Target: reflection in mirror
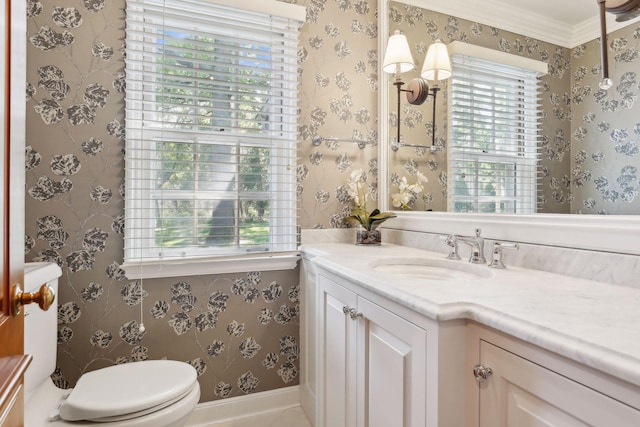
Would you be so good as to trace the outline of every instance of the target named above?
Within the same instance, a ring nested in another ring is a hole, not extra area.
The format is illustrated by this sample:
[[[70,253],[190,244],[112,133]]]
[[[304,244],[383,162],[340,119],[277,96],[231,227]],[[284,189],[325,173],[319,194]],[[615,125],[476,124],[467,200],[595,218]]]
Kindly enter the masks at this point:
[[[393,1],[389,5],[389,33],[399,30],[406,35],[416,64],[421,64],[430,45],[440,38],[447,46],[455,41],[471,44],[548,64],[548,73],[540,78],[539,103],[541,109],[537,151],[538,155],[535,207],[538,213],[632,214],[640,214],[640,203],[638,175],[640,166],[640,106],[637,101],[639,89],[634,41],[640,37],[637,24],[625,27],[608,36],[610,75],[616,84],[606,92],[597,87],[601,77],[600,45],[597,39],[570,49],[475,22]],[[400,124],[403,142],[410,146],[388,151],[388,194],[381,194],[392,208],[393,196],[412,189],[416,190],[411,203],[403,207],[415,211],[451,211],[452,183],[463,183],[468,174],[450,167],[453,129],[452,84],[455,78],[441,83],[435,107],[430,96],[422,106],[413,106],[402,96]],[[387,144],[395,139],[398,128],[395,88],[389,84],[388,109],[389,134]],[[505,205],[498,203],[484,208],[483,212],[512,211],[499,207]],[[419,76],[420,68],[403,74],[403,79],[408,82]],[[485,185],[485,196],[489,197],[496,191],[495,184]],[[434,127],[431,118],[432,107],[436,109],[437,120]],[[441,151],[429,150],[433,140],[436,145],[445,148]],[[516,174],[510,166],[511,178]],[[425,184],[422,175],[429,181]]]
[[[454,212],[529,214],[536,213],[538,180],[538,150],[540,135],[541,110],[539,104],[539,78],[548,73],[548,65],[544,62],[457,41],[449,44],[453,65],[453,77],[450,85],[449,110],[450,134],[447,153],[449,168],[448,209]]]

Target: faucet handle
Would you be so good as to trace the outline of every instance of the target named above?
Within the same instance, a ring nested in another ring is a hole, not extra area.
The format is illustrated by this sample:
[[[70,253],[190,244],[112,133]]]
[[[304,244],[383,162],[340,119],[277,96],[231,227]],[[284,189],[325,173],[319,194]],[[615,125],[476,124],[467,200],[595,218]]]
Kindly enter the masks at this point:
[[[447,255],[447,259],[456,260],[460,260],[461,258],[458,253],[458,244],[457,242],[458,236],[453,234],[447,235],[441,235],[440,240],[444,241],[450,248],[449,254]]]
[[[502,259],[502,253],[503,249],[513,249],[518,250],[520,246],[516,243],[504,242],[494,242],[493,251],[492,261],[489,265],[489,267],[500,269],[505,269],[506,267]]]

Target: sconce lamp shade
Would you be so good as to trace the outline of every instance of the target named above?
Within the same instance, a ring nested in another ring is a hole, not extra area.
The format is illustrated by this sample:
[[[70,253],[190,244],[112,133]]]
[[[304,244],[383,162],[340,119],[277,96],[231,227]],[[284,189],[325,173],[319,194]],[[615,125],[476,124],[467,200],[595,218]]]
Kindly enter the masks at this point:
[[[424,79],[431,81],[437,81],[446,79],[450,77],[452,73],[450,60],[447,48],[440,40],[436,40],[433,44],[430,45],[422,68],[421,75]]]
[[[406,36],[400,33],[400,31],[396,30],[393,35],[389,38],[383,64],[383,71],[389,73],[403,73],[414,69],[415,67]]]

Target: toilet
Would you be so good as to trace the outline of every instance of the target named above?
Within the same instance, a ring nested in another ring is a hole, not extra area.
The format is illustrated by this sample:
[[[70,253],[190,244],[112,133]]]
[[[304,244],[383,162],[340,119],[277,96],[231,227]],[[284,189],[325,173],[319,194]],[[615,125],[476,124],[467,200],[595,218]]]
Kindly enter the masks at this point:
[[[200,393],[196,370],[189,364],[181,361],[155,360],[121,364],[89,372],[81,376],[74,388],[67,390],[57,388],[50,377],[56,367],[57,327],[57,299],[48,311],[43,311],[35,304],[25,305],[24,352],[34,357],[24,377],[25,403],[25,427],[99,426],[106,427],[176,427],[184,425],[198,402]],[[45,262],[25,263],[25,291],[36,292],[43,283],[48,283],[57,294],[61,269],[57,264]]]

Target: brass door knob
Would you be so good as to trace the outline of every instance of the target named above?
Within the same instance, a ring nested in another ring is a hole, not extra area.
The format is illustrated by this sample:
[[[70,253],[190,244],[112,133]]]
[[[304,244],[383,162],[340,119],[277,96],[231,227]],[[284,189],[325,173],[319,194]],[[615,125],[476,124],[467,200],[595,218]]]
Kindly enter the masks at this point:
[[[42,310],[47,311],[51,306],[55,300],[55,293],[52,287],[46,283],[41,286],[37,292],[33,293],[27,292],[23,292],[21,285],[18,283],[14,285],[12,293],[12,304],[13,314],[16,315],[20,314],[22,305],[37,303]]]

